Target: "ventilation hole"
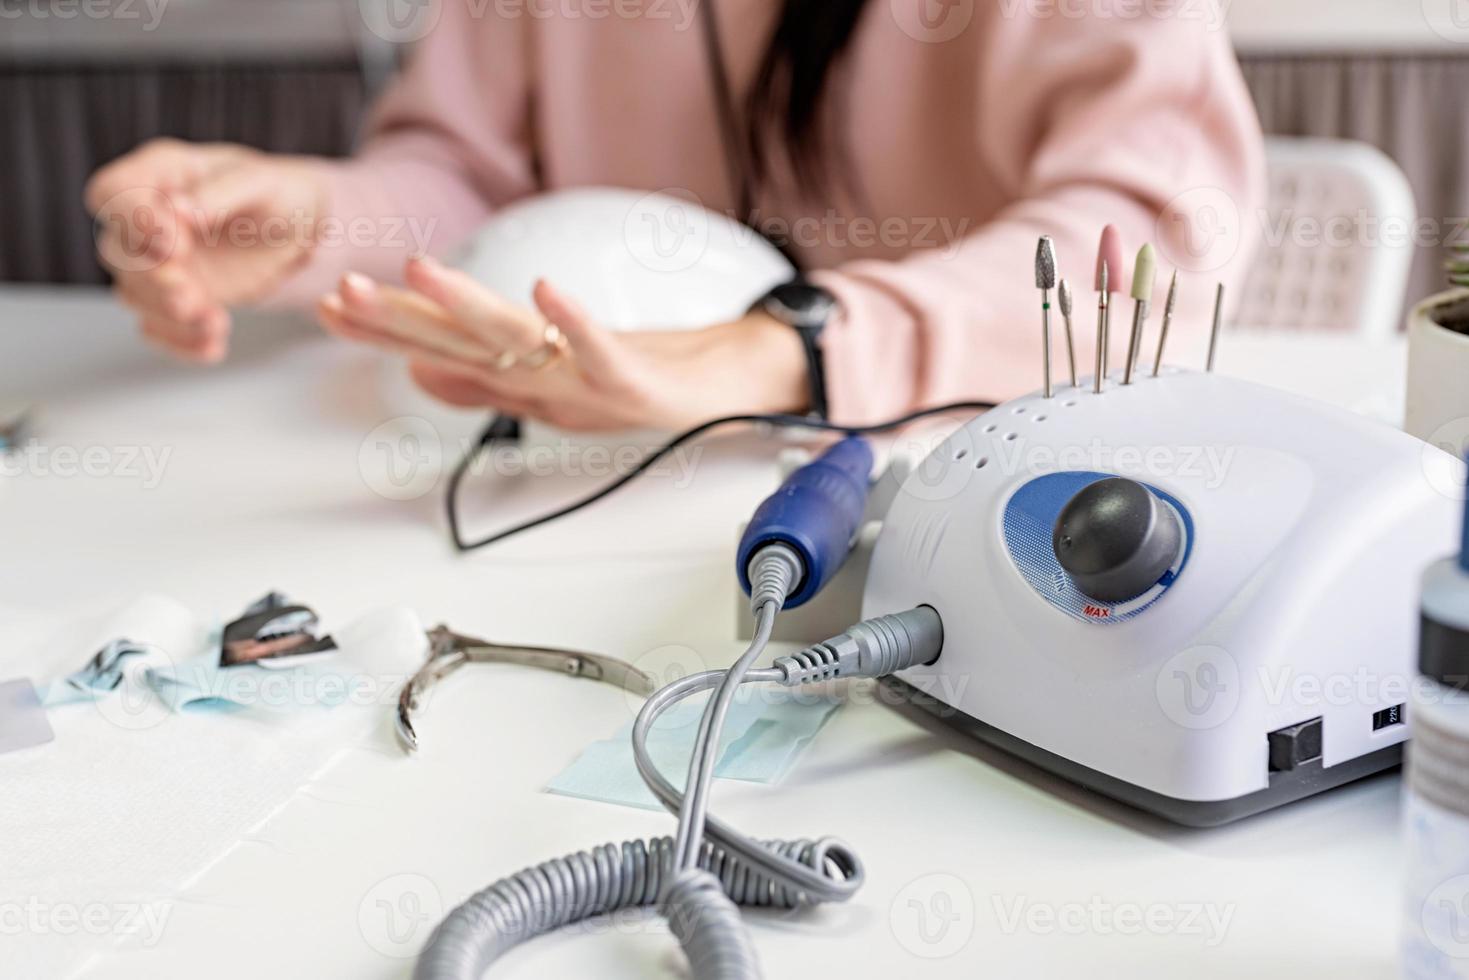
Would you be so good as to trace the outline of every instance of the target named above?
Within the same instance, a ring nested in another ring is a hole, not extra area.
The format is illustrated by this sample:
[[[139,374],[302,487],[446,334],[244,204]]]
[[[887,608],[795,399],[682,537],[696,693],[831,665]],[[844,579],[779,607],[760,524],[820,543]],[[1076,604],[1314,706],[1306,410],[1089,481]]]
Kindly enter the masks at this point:
[[[1023,406],[1017,406],[1012,410],[1014,414],[1019,415],[1024,414],[1027,409]]]
[[[955,452],[954,457],[955,461],[960,461],[964,459],[968,456],[968,448],[960,448]]]
[[[1048,417],[1045,415],[1040,415],[1035,418],[1035,421],[1039,423],[1046,421]]]
[[[1013,432],[1009,432],[1004,437],[1006,441],[1015,441],[1018,437],[1017,433]]]
[[[983,432],[987,434],[995,432],[998,426],[994,424],[988,424],[983,428]]]
[[[1064,407],[1075,407],[1078,403],[1074,400],[1068,400],[1063,403]]]
[[[983,469],[988,465],[989,461],[988,457],[980,456],[975,463],[975,469]]]

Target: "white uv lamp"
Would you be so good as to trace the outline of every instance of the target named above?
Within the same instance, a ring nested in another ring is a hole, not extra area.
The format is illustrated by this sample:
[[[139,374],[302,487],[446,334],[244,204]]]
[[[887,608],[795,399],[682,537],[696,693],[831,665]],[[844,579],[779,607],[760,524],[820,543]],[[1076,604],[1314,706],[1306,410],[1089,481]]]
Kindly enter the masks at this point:
[[[1125,386],[1062,388],[1050,399],[1035,394],[1002,405],[962,426],[908,477],[886,515],[866,580],[864,618],[930,604],[940,613],[946,634],[940,659],[900,675],[907,694],[946,721],[1084,786],[1180,823],[1204,827],[1228,822],[1397,765],[1407,736],[1421,570],[1455,542],[1463,463],[1399,431],[1297,396],[1214,374],[1166,369]]]

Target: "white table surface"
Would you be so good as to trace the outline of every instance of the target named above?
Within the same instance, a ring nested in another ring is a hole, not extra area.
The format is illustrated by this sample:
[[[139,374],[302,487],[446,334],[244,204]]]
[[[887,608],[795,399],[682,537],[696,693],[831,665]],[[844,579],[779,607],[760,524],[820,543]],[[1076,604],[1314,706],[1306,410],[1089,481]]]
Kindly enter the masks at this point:
[[[444,538],[437,491],[403,503],[374,493],[358,462],[365,439],[383,421],[410,415],[431,421],[449,447],[475,429],[478,416],[441,409],[410,391],[398,367],[279,319],[249,323],[228,366],[206,371],[176,365],[136,343],[126,315],[98,291],[0,290],[0,399],[34,399],[39,437],[54,444],[170,447],[166,476],[155,489],[114,478],[20,476],[0,482],[1,602],[43,615],[122,604],[142,592],[167,593],[200,610],[227,615],[270,587],[314,604],[330,624],[392,602],[496,639],[579,645],[633,659],[674,646],[726,664],[735,654],[730,556],[734,524],[774,485],[773,448],[745,437],[706,446],[690,484],[654,479],[560,525],[473,557],[454,557]],[[1186,832],[1091,796],[948,731],[879,705],[846,705],[823,730],[797,769],[780,787],[718,784],[715,811],[758,836],[840,836],[856,846],[869,868],[867,886],[854,902],[795,917],[749,916],[769,977],[1388,977],[1395,973],[1398,777],[1385,775],[1219,831]],[[627,723],[635,706],[617,691],[528,669],[466,670],[435,695],[420,757],[405,760],[384,737],[357,746],[179,894],[162,942],[150,949],[123,947],[84,970],[83,977],[407,977],[412,961],[383,955],[359,922],[359,911],[402,885],[429,886],[450,906],[502,874],[587,846],[671,831],[668,816],[548,795],[540,788],[587,745]],[[1389,416],[1400,405],[1404,348],[1341,339],[1232,335],[1221,350],[1221,369]],[[630,978],[681,974],[676,944],[652,918],[557,934],[515,951],[492,976]],[[1217,946],[1195,931],[1122,930],[1086,917],[1063,927],[1011,919],[1015,910],[1098,907],[1187,910],[1202,902],[1231,917]],[[517,502],[478,509],[486,522],[545,502],[543,484]],[[936,888],[959,902],[925,908]]]

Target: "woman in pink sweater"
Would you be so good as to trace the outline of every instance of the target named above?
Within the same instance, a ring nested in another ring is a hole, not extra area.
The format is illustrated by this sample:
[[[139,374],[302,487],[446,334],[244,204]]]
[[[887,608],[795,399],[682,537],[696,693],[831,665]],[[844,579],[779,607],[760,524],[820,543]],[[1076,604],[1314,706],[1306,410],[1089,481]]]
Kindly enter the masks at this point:
[[[1261,136],[1213,0],[576,0],[431,0],[418,8],[423,35],[401,77],[376,108],[363,150],[348,162],[268,156],[242,147],[155,141],[101,170],[87,191],[100,218],[134,202],[117,231],[101,239],[121,299],[139,312],[145,335],[182,355],[209,362],[225,356],[232,305],[269,300],[311,302],[327,330],[406,354],[417,382],[443,399],[577,427],[676,427],[724,414],[812,409],[811,351],[787,321],[765,310],[689,333],[607,333],[549,281],[537,286],[535,310],[519,308],[435,261],[504,204],[545,191],[586,185],[684,189],[708,207],[770,229],[806,229],[780,242],[805,274],[803,298],[834,298],[817,344],[830,416],[854,424],[945,399],[1012,396],[1037,385],[1040,340],[1031,262],[1038,236],[1050,234],[1086,306],[1099,229],[1115,223],[1131,249],[1149,240],[1184,273],[1177,353],[1200,335],[1214,280],[1236,281],[1248,260],[1263,174]],[[168,201],[148,261],[121,261],[140,193]],[[260,236],[209,234],[211,226],[252,220]],[[1090,329],[1078,329],[1078,361],[1090,364]]]

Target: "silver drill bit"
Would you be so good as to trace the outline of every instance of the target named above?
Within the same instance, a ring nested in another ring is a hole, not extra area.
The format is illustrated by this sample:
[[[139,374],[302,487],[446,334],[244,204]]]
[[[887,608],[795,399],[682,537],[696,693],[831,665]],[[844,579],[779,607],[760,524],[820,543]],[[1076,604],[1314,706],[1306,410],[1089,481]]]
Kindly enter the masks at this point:
[[[1132,365],[1132,370],[1137,373],[1142,354],[1143,329],[1138,331],[1138,339],[1137,350],[1134,357]],[[1139,302],[1142,325],[1144,327],[1151,314],[1151,303],[1147,300],[1143,300]]]
[[[1095,384],[1094,388],[1095,394],[1101,394],[1108,368],[1107,348],[1108,344],[1108,286],[1109,272],[1107,262],[1102,260],[1098,279],[1099,295]]]
[[[1211,374],[1214,370],[1218,342],[1221,330],[1223,304],[1225,288],[1222,282],[1217,287],[1210,341],[1206,369]]]
[[[1136,300],[1133,321],[1130,333],[1122,384],[1126,386],[1132,384],[1134,371],[1142,336],[1144,324],[1148,315],[1148,304],[1146,300]]]
[[[1078,386],[1072,321],[1073,303],[1073,296],[1068,281],[1064,278],[1059,281],[1059,303],[1064,325],[1071,385],[1074,388]]]
[[[1175,270],[1172,276],[1167,296],[1152,376],[1157,377],[1160,373],[1166,342],[1174,313],[1175,309],[1177,290],[1177,271]]]
[[[1050,399],[1053,395],[1052,362],[1050,316],[1050,290],[1056,287],[1056,258],[1053,241],[1049,236],[1042,236],[1038,243],[1035,260],[1035,273],[1036,285],[1041,291],[1042,299],[1043,349],[1044,373],[1044,397]]]

